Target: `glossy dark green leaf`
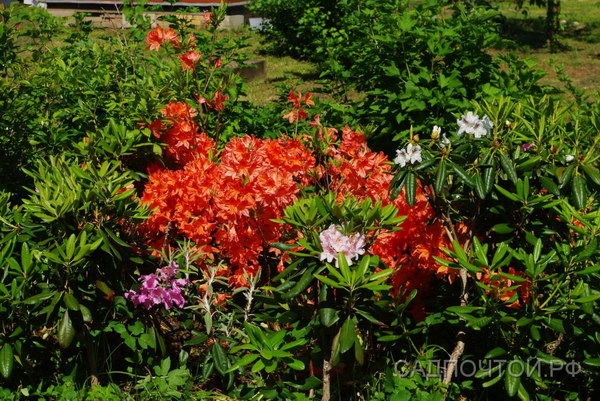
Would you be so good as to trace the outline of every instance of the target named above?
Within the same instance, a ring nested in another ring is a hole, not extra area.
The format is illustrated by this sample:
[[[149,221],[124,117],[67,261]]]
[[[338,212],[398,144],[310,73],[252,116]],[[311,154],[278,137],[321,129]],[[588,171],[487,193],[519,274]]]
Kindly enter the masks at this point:
[[[350,317],[348,317],[340,330],[340,351],[342,354],[348,351],[354,344],[356,336],[356,328],[354,320]]]
[[[595,185],[599,185],[600,187],[600,172],[596,169],[588,165],[582,165],[581,167],[586,174],[592,181]]]
[[[47,299],[51,298],[56,293],[52,292],[47,292],[49,293],[44,293],[35,295],[28,298],[23,301],[24,304],[33,305],[40,303]]]
[[[441,193],[443,190],[444,186],[446,182],[447,172],[447,165],[445,161],[446,160],[442,160],[439,165],[437,171],[434,186],[436,193]]]
[[[69,347],[73,340],[75,335],[75,330],[70,319],[69,314],[69,310],[66,310],[63,315],[58,327],[58,342],[61,348],[65,349]]]
[[[406,179],[405,184],[406,197],[407,203],[411,206],[415,205],[416,191],[416,185],[417,187],[416,179],[415,175],[411,172],[409,172]]]
[[[485,199],[486,194],[484,186],[483,178],[480,174],[476,174],[478,175],[475,175],[473,180],[475,184],[475,190],[480,199]]]
[[[522,383],[520,383],[517,392],[517,397],[522,401],[529,401],[530,399],[529,395]]]
[[[564,188],[570,181],[574,171],[575,167],[575,165],[570,165],[565,169],[559,177],[560,181],[559,188]],[[559,171],[557,168],[557,172]]]
[[[71,292],[65,292],[63,295],[63,300],[68,309],[75,311],[78,311],[80,306],[78,301],[77,300],[73,295]]]
[[[319,314],[321,322],[325,327],[330,327],[339,320],[338,311],[333,308],[322,308],[320,309],[319,310]]]
[[[515,184],[517,183],[517,176],[514,164],[510,158],[505,154],[500,154],[500,163],[503,169],[510,181],[512,181],[514,185]]]
[[[555,195],[560,195],[560,190],[558,185],[551,178],[542,176],[541,178],[540,176],[540,181],[543,187],[549,191],[551,193]]]
[[[301,277],[296,283],[288,292],[283,294],[282,297],[284,299],[290,299],[294,298],[303,292],[310,284],[313,279],[313,273],[316,269],[308,267],[305,271]]]
[[[213,345],[211,351],[212,358],[214,362],[216,370],[222,375],[226,374],[229,368],[229,361],[223,349],[217,340]]]
[[[521,376],[525,370],[525,366],[523,362],[517,359],[508,362],[505,374],[505,388],[509,396],[512,397],[516,395],[521,381]]]
[[[9,343],[4,343],[0,351],[0,373],[4,379],[8,379],[11,375],[13,370],[14,361],[14,357],[12,347]]]
[[[484,191],[486,195],[490,192],[494,185],[495,184],[496,170],[497,167],[495,158],[492,158],[490,166],[485,168],[483,174],[483,183]]]
[[[578,210],[582,210],[586,208],[587,189],[585,177],[578,174],[573,177],[572,184],[572,196],[574,203],[575,208]]]
[[[82,316],[82,318],[85,323],[89,323],[92,322],[93,318],[91,312],[85,305],[81,304],[79,304],[79,310]]]
[[[472,188],[475,186],[473,179],[466,172],[466,171],[457,165],[453,163],[451,166],[455,173],[456,173],[463,183]]]

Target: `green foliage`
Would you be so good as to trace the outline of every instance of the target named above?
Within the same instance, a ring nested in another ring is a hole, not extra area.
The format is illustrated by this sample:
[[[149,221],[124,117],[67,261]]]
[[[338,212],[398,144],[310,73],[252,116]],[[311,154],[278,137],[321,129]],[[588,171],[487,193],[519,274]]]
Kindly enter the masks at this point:
[[[572,399],[586,399],[579,386],[594,388],[599,378],[593,367],[600,346],[596,302],[600,295],[597,291],[597,239],[600,221],[598,214],[598,116],[595,111],[585,118],[545,97],[538,100],[532,98],[517,102],[502,98],[476,106],[476,113],[489,116],[493,126],[488,135],[477,138],[469,134],[450,134],[447,141],[434,130],[431,139],[418,140],[424,154],[422,163],[399,169],[395,186],[408,186],[404,176],[412,173],[423,189],[427,188],[438,215],[449,225],[461,221],[468,226],[467,243],[455,234],[452,248],[446,251],[451,260],[437,259],[439,263],[464,274],[463,290],[468,294],[468,304],[446,307],[444,321],[486,340],[480,342],[473,335],[469,340],[471,356],[490,362],[476,373],[474,385],[483,392],[496,391],[503,385],[507,396],[543,400],[555,398],[559,392],[570,392]],[[560,372],[547,373],[552,364],[564,367]],[[567,366],[573,371],[582,370],[569,377]],[[500,356],[503,362],[494,364]]]
[[[228,68],[216,68],[210,74],[204,69],[193,74],[183,71],[173,49],[167,50],[167,55],[145,49],[145,43],[126,34],[90,36],[90,27],[80,17],[74,27],[64,27],[64,20],[58,19],[39,9],[15,6],[3,12],[2,34],[6,67],[0,77],[0,170],[8,176],[0,185],[3,190],[15,192],[31,182],[21,172],[21,167],[35,164],[37,155],[73,154],[72,145],[110,125],[114,130],[115,122],[125,130],[133,132],[160,115],[160,110],[169,100],[180,101],[201,96],[211,99],[219,88],[233,102],[243,94],[243,82]],[[196,32],[198,44],[197,49],[210,64],[220,58],[225,66],[232,62],[241,64],[245,57],[239,53],[244,39],[218,38],[213,29]],[[247,108],[241,103],[237,108],[228,110],[218,119],[211,116],[201,128],[216,135],[222,131],[229,137],[243,131]],[[119,138],[131,145],[144,146],[131,132],[128,138]],[[185,41],[190,32],[189,27],[183,26],[178,32]],[[138,152],[136,156],[139,168],[145,167]],[[226,118],[231,124],[223,128],[222,118]]]

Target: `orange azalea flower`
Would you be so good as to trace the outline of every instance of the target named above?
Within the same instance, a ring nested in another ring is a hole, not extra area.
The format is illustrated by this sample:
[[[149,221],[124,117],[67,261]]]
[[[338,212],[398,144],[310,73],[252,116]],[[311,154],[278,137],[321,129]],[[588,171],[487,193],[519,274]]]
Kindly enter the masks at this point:
[[[213,102],[215,110],[221,111],[225,110],[225,108],[223,104],[223,102],[227,101],[228,98],[222,94],[221,90],[218,90],[215,94]]]
[[[148,44],[148,50],[154,50],[159,51],[160,47],[164,40],[164,31],[159,25],[153,30],[149,31],[144,41]]]
[[[208,28],[210,25],[214,16],[214,14],[213,13],[208,11],[209,10],[204,10],[203,14],[204,26],[206,28]]]
[[[173,28],[168,28],[167,30],[163,32],[163,42],[170,42],[173,46],[177,48],[179,45],[179,36],[174,32]]]
[[[179,59],[182,63],[182,71],[191,70],[195,70],[195,64],[199,59],[201,55],[202,54],[198,52],[193,50],[190,50],[186,53],[182,54],[178,56]]]
[[[289,113],[282,116],[282,118],[287,119],[288,119],[289,123],[293,123],[297,121],[305,120],[308,116],[306,112],[302,109],[296,109],[298,110],[293,110],[289,112]]]
[[[525,305],[529,299],[531,287],[531,283],[524,273],[516,270],[512,267],[508,267],[508,274],[510,275],[525,278],[525,281],[516,281],[496,273],[492,273],[489,269],[483,269],[485,273],[478,273],[477,277],[482,283],[492,287],[492,290],[486,290],[486,294],[493,293],[494,297],[503,302],[507,302],[517,294],[518,296],[516,300],[507,306],[511,308],[519,308]]]
[[[148,49],[158,51],[163,43],[167,41],[171,43],[174,47],[178,47],[179,43],[179,38],[172,28],[167,29],[165,32],[161,26],[156,26],[154,30],[149,31],[144,41],[148,44]]]

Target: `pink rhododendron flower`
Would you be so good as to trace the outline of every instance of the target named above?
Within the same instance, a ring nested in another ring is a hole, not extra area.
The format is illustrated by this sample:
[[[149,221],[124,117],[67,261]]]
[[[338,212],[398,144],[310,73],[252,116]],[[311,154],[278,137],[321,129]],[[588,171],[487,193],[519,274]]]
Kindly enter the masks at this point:
[[[139,280],[142,281],[139,292],[131,290],[124,294],[125,298],[131,300],[135,306],[141,306],[148,310],[157,305],[162,305],[168,310],[174,305],[180,308],[184,307],[185,301],[182,294],[182,289],[189,284],[189,279],[177,279],[174,277],[178,274],[179,267],[176,262],[171,262],[168,266],[157,270],[152,274],[141,276]]]
[[[357,233],[350,236],[344,235],[341,231],[339,226],[333,224],[319,235],[323,251],[320,256],[320,260],[327,260],[330,264],[334,259],[336,262],[336,267],[338,267],[338,253],[343,253],[349,265],[353,264],[353,259],[358,259],[360,255],[364,254],[365,250],[364,248],[366,243],[364,235]]]

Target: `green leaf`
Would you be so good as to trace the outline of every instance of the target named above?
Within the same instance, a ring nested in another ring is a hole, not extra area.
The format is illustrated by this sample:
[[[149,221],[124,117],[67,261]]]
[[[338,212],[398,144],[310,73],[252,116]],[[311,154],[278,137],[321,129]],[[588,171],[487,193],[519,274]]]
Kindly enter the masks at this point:
[[[600,186],[600,174],[597,169],[594,168],[588,165],[581,165],[582,168],[586,174],[595,184]]]
[[[505,349],[500,347],[496,347],[488,352],[484,357],[484,359],[491,359],[496,358],[505,354],[506,354],[506,350]]]
[[[560,183],[559,188],[561,189],[565,187],[567,185],[571,178],[573,174],[575,167],[574,163],[565,169],[560,177]],[[561,171],[557,168],[557,172]]]
[[[543,177],[540,177],[540,181],[543,187],[549,191],[551,193],[555,195],[560,195],[560,190],[557,184],[551,178],[545,177],[541,176]]]
[[[326,327],[330,327],[339,320],[338,311],[333,308],[322,308],[320,309],[319,310],[319,314],[321,323]]]
[[[339,252],[338,255],[338,260],[337,258],[339,269],[345,281],[344,285],[345,284],[350,284],[351,282],[351,273],[349,267],[348,262],[345,256],[342,252]]]
[[[525,369],[524,363],[521,360],[515,359],[508,362],[508,365],[505,374],[505,386],[508,396],[512,397],[516,395],[519,388],[521,376]]]
[[[483,175],[483,183],[484,193],[487,195],[491,190],[495,182],[496,170],[497,166],[496,165],[496,159],[492,158],[491,162],[491,166],[485,168]]]
[[[307,268],[303,274],[298,282],[292,288],[292,289],[282,295],[282,299],[290,299],[294,298],[304,291],[308,287],[311,282],[313,278],[313,273],[315,269],[313,268]]]
[[[586,203],[587,192],[586,181],[583,175],[578,174],[573,178],[572,187],[572,194],[575,208],[578,210],[582,210],[585,209]]]
[[[82,318],[85,323],[89,323],[92,322],[93,318],[91,313],[89,309],[85,306],[83,304],[79,304],[79,310],[82,316]]]
[[[74,297],[70,291],[69,292],[65,292],[63,295],[63,300],[68,309],[75,311],[79,311],[80,305],[76,298]]]
[[[287,364],[287,366],[295,370],[301,371],[305,369],[305,365],[302,361],[295,359],[294,358],[292,362]]]
[[[263,359],[259,359],[253,366],[251,369],[252,372],[255,373],[265,368],[265,363],[261,360]]]
[[[12,373],[14,361],[14,357],[12,347],[9,343],[5,343],[0,350],[0,373],[4,379],[8,379]]]
[[[563,365],[563,367],[566,363],[563,359],[544,353],[540,351],[537,351],[536,355],[536,359],[542,362],[543,363],[551,365]]]
[[[451,166],[452,168],[455,172],[466,185],[472,188],[475,185],[472,179],[462,168],[457,165],[453,163]]]
[[[47,299],[51,298],[56,293],[52,292],[47,292],[49,293],[44,293],[35,295],[28,298],[23,301],[24,304],[31,305],[35,305],[40,303]]]
[[[529,401],[530,399],[528,392],[527,392],[522,383],[520,383],[518,388],[517,393],[518,398],[522,401]]]
[[[477,195],[482,199],[484,199],[486,195],[482,176],[480,174],[476,174],[474,178],[475,188]]]
[[[495,188],[503,195],[509,199],[516,202],[520,201],[519,197],[515,194],[510,192],[503,188],[498,185],[495,185]]]
[[[584,269],[575,273],[579,275],[585,275],[594,273],[600,271],[600,264],[597,264]]]
[[[596,367],[600,367],[600,358],[591,358],[583,360],[583,363],[589,366]]]
[[[541,337],[540,330],[539,332],[539,328],[537,325],[533,325],[531,326],[530,327],[530,332],[532,337],[535,341],[539,341]]]
[[[600,294],[593,294],[595,295],[590,295],[581,297],[573,300],[575,301],[573,302],[582,303],[586,303],[593,302],[599,299],[600,299]]]
[[[502,167],[510,181],[512,181],[516,186],[517,180],[517,176],[514,164],[510,158],[505,154],[500,154],[500,162]],[[516,393],[516,388],[515,390],[515,395]]]
[[[354,320],[350,317],[348,317],[340,330],[340,351],[342,354],[348,351],[354,344],[356,336],[356,329]]]
[[[65,349],[69,347],[73,340],[75,335],[75,330],[70,319],[69,314],[69,310],[66,310],[64,313],[62,318],[59,324],[58,331],[58,342],[61,348]]]
[[[355,360],[357,361],[358,365],[362,366],[364,363],[364,351],[359,337],[357,333],[354,349],[355,353]]]
[[[439,163],[438,169],[436,174],[436,178],[435,182],[434,187],[436,193],[441,193],[443,189],[446,182],[447,172],[447,166],[446,162],[443,160]]]
[[[341,285],[329,278],[328,277],[317,274],[315,274],[314,277],[325,284],[334,288],[343,288]]]
[[[416,179],[415,175],[411,172],[408,172],[405,184],[406,196],[407,203],[411,206],[415,205],[416,190],[417,182],[416,184]]]
[[[221,375],[225,375],[229,368],[229,361],[223,349],[217,340],[213,345],[211,350],[211,354],[217,370]]]
[[[271,243],[270,246],[277,249],[281,250],[286,251],[294,249],[294,248],[298,246],[295,244],[289,244],[278,242],[274,243]]]
[[[230,367],[227,372],[232,372],[237,370],[253,362],[258,358],[258,354],[246,354],[239,360]]]

